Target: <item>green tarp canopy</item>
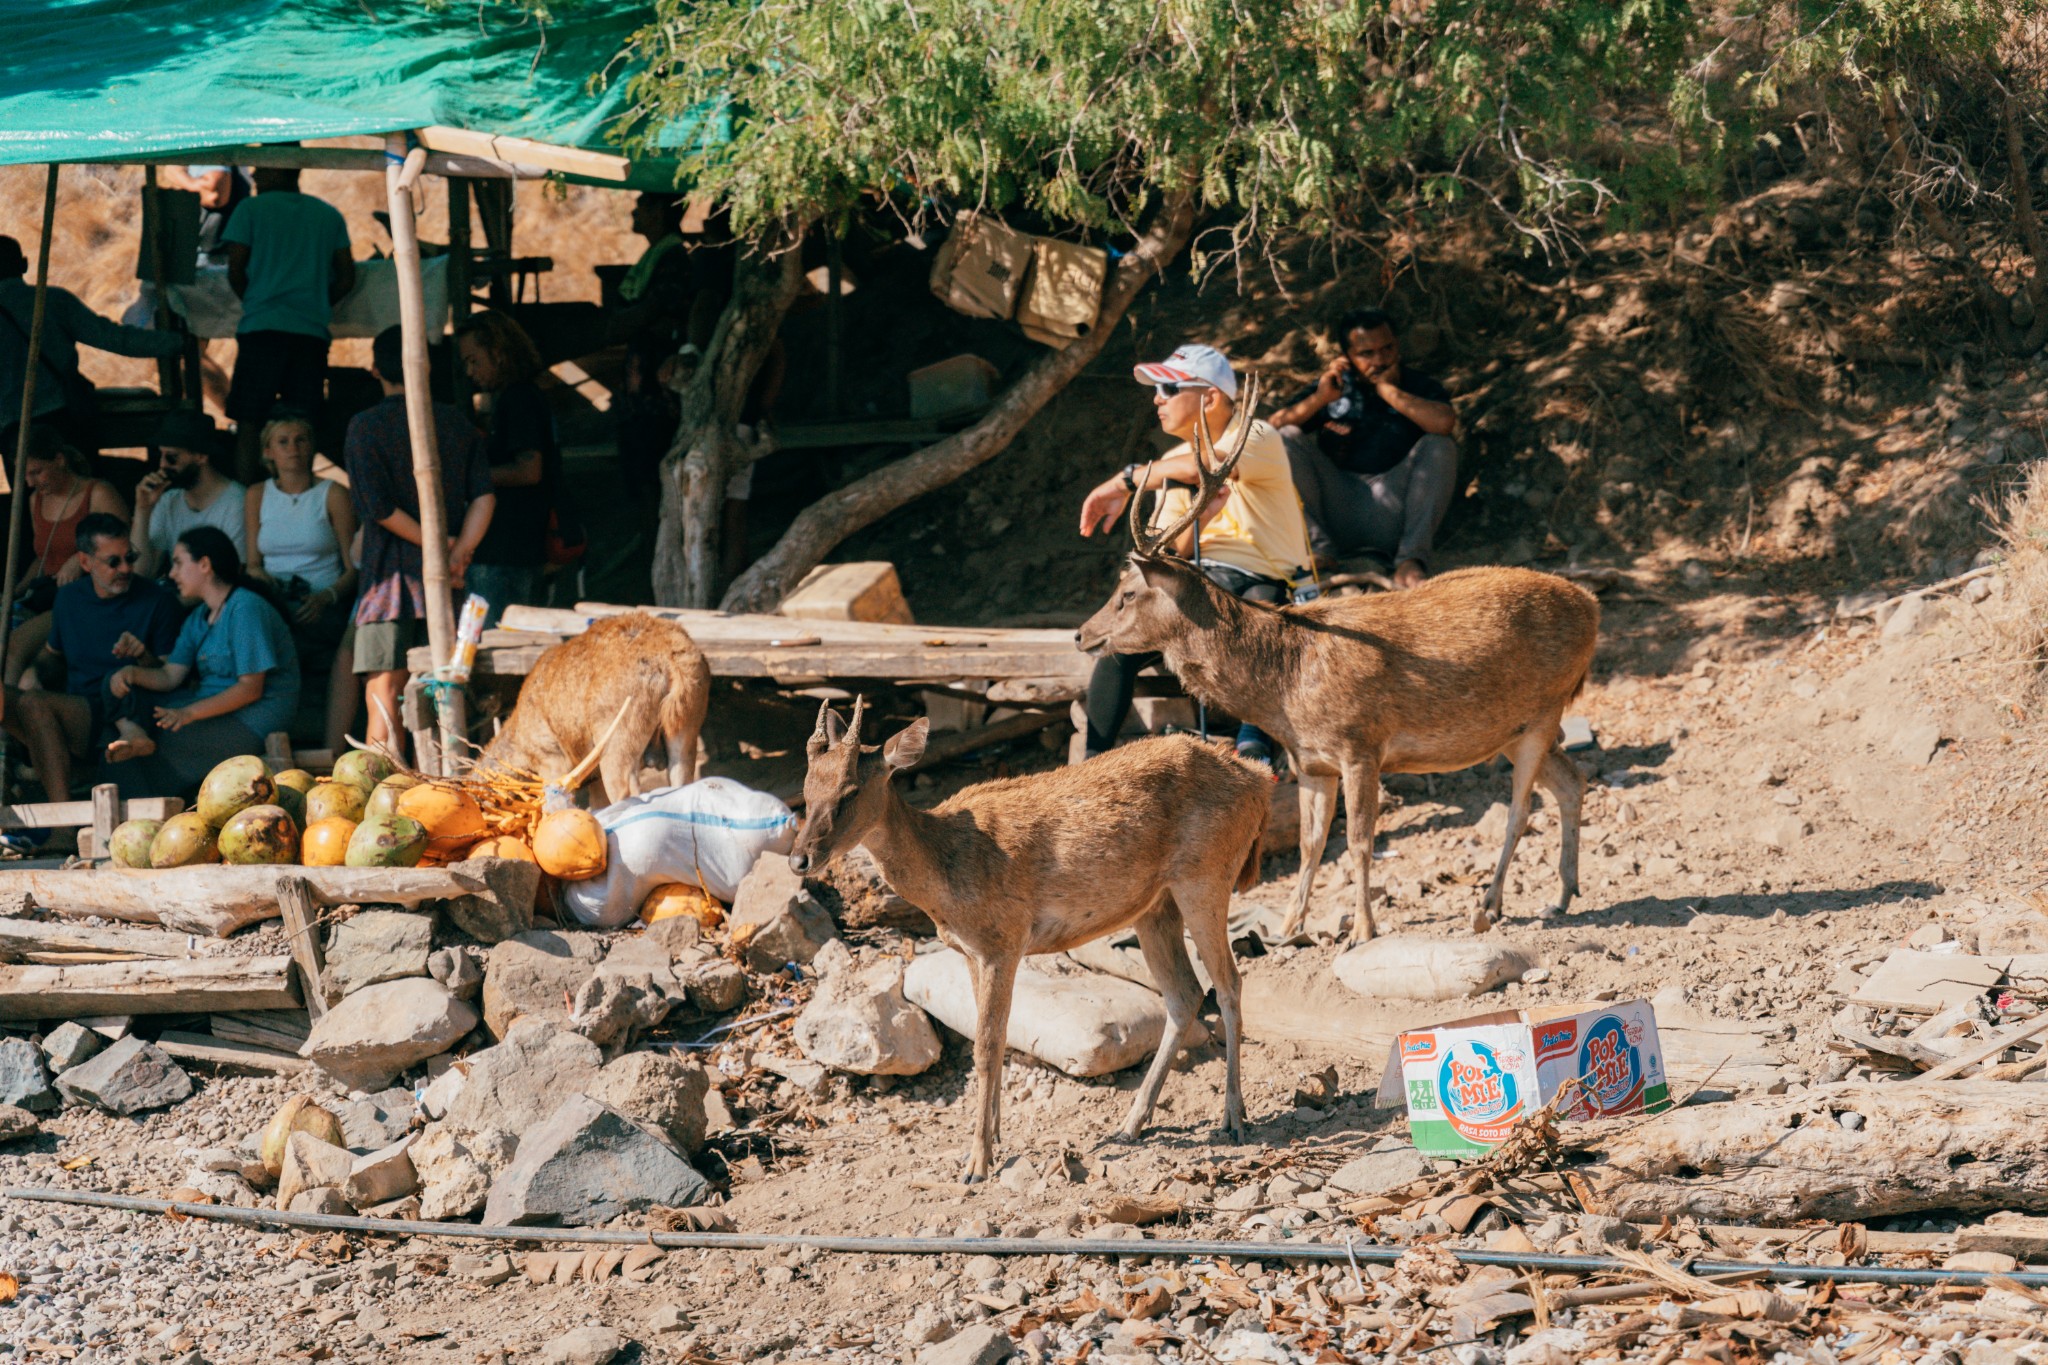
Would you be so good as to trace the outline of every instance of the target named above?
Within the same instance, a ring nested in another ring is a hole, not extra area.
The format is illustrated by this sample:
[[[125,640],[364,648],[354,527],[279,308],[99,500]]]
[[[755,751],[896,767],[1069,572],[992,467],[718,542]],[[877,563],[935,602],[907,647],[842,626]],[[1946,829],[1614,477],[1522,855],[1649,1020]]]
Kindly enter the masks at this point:
[[[622,150],[613,138],[627,109],[624,42],[653,15],[649,3],[577,0],[543,25],[512,5],[466,1],[431,9],[423,0],[0,0],[0,164],[133,160],[207,148],[395,132],[438,125],[617,155]],[[646,189],[674,186],[673,162],[636,161],[629,183]],[[669,147],[695,136],[722,136],[719,114],[665,134]]]

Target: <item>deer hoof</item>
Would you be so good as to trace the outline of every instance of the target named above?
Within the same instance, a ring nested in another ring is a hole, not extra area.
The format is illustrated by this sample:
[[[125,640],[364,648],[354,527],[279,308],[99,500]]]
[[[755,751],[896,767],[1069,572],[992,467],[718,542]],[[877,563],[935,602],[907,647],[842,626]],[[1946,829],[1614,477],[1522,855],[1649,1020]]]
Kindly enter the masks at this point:
[[[1489,930],[1495,922],[1489,908],[1483,908],[1474,914],[1471,923],[1471,929],[1473,933],[1480,934]]]

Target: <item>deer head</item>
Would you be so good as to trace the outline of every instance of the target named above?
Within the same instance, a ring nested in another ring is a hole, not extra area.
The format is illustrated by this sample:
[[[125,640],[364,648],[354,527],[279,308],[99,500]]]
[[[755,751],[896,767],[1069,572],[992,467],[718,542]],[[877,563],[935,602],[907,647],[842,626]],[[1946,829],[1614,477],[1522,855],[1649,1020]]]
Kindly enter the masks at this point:
[[[823,867],[862,840],[886,812],[889,797],[888,782],[893,772],[915,766],[924,755],[929,729],[928,719],[919,718],[882,745],[862,745],[860,735],[865,713],[864,696],[857,696],[850,723],[843,722],[828,702],[822,703],[816,727],[807,744],[808,769],[804,785],[805,818],[788,859],[793,870],[802,875]]]

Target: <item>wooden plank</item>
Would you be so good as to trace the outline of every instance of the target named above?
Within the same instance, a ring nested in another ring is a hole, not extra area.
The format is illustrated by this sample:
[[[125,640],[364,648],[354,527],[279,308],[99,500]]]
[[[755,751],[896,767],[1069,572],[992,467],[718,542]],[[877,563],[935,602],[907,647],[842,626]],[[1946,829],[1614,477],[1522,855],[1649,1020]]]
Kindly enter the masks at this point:
[[[94,803],[88,800],[53,803],[25,803],[0,807],[0,829],[46,829],[80,827],[91,828],[94,818]],[[184,802],[178,798],[141,798],[121,804],[116,824],[128,819],[168,819],[184,810]]]
[[[779,614],[792,619],[874,622],[908,625],[914,623],[894,565],[885,560],[816,565],[780,605]]]
[[[246,1043],[295,1055],[310,1033],[310,1014],[302,1009],[257,1011],[221,1011],[210,1014],[209,1027],[216,1040]]]
[[[1983,1044],[1929,1070],[1917,1079],[1924,1082],[1941,1081],[1960,1075],[1973,1066],[1991,1059],[2015,1044],[2048,1031],[2048,1012],[2035,1018],[2023,1021],[1995,1034]]]
[[[1909,1012],[1936,1014],[1943,1008],[1977,999],[2003,978],[2003,966],[1987,959],[1960,954],[1936,954],[1898,948],[1850,997],[1854,1003]]]
[[[162,959],[184,958],[193,955],[189,935],[159,930],[77,925],[62,921],[0,918],[0,962],[28,953],[75,952],[122,953]]]
[[[949,733],[929,743],[923,756],[914,767],[921,769],[956,758],[984,747],[1007,742],[1030,735],[1065,719],[1061,713],[1054,711],[1030,711],[970,731]]]
[[[766,643],[747,645],[698,642],[714,677],[761,678],[787,683],[824,678],[903,680],[1058,678],[1083,687],[1095,661],[1074,648],[1071,632],[1049,632],[1060,637],[1056,643],[1030,641],[992,647],[979,641],[944,641],[934,644],[852,646],[826,641],[788,646]],[[545,646],[487,646],[479,649],[473,677],[525,677],[537,662]],[[407,658],[410,666],[427,666],[428,656],[416,650]]]
[[[116,826],[121,823],[119,789],[114,783],[100,783],[91,788],[91,803],[93,808],[91,851],[87,856],[93,859],[110,857],[111,836]]]
[[[0,966],[0,1020],[57,1019],[106,1013],[155,1014],[296,1008],[300,1003],[290,976],[291,958],[279,955],[245,959],[222,958],[145,961],[83,966]]]
[[[248,1043],[166,1029],[157,1039],[158,1046],[175,1059],[226,1074],[291,1076],[305,1071],[311,1063],[291,1053]]]
[[[304,879],[294,876],[280,876],[277,882],[277,898],[292,958],[299,972],[301,991],[311,1018],[317,1021],[327,1010],[322,979],[324,958],[311,891]]]
[[[247,925],[277,915],[277,881],[281,874],[305,878],[316,905],[379,903],[412,906],[469,895],[498,896],[483,870],[490,859],[475,864],[416,869],[319,868],[209,865],[165,870],[100,869],[0,871],[0,896],[23,893],[35,904],[58,914],[99,916],[224,937]]]

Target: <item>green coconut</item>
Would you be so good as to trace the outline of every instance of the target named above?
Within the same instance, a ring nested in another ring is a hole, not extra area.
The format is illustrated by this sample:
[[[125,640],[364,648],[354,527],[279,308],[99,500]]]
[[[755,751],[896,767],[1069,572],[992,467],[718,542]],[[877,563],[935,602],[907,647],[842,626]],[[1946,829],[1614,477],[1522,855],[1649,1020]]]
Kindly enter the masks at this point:
[[[306,827],[306,794],[294,787],[287,786],[280,782],[276,790],[275,804],[286,811],[300,830]]]
[[[378,784],[364,807],[364,816],[388,815],[398,813],[398,801],[405,791],[421,784],[421,779],[404,773],[395,773]]]
[[[147,868],[151,866],[150,857],[151,844],[164,822],[153,820],[135,819],[121,823],[112,833],[109,843],[110,856],[116,865],[128,868]]]
[[[304,827],[331,818],[343,818],[355,823],[364,817],[366,792],[352,783],[338,780],[329,780],[316,783],[313,789],[304,796]]]
[[[421,823],[402,814],[365,818],[350,838],[344,861],[348,867],[412,867],[418,864],[426,851],[428,840],[427,831]]]
[[[200,788],[196,805],[197,811],[213,829],[218,830],[237,812],[254,806],[274,803],[276,784],[267,765],[259,755],[242,755],[221,762],[208,774]]]
[[[363,750],[352,750],[335,761],[332,779],[359,787],[366,797],[381,782],[393,773],[393,765],[381,755]]]
[[[222,860],[229,864],[252,865],[292,864],[297,862],[300,840],[298,827],[285,809],[277,804],[252,806],[231,817],[218,834],[218,846]]]
[[[214,829],[197,810],[184,812],[164,821],[149,845],[149,866],[158,869],[172,868],[220,862],[220,855]]]
[[[299,791],[302,795],[311,791],[317,780],[313,774],[303,769],[294,768],[282,771],[276,775],[275,780],[280,789],[288,788]]]

